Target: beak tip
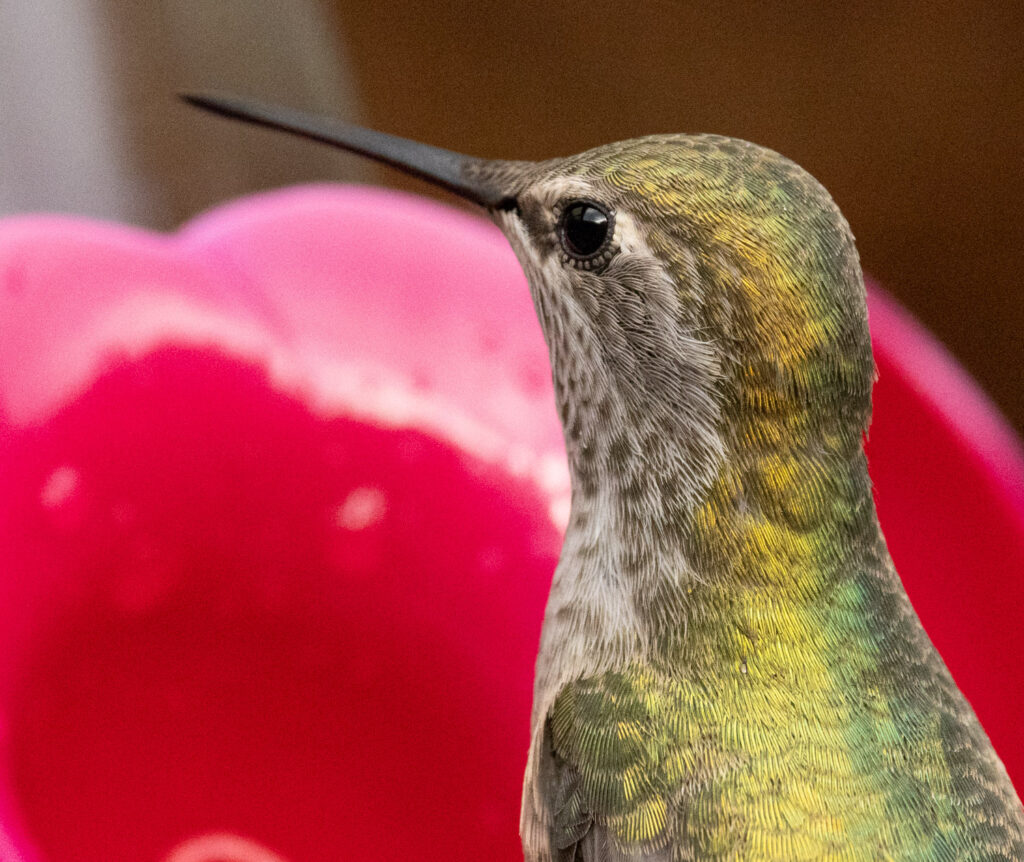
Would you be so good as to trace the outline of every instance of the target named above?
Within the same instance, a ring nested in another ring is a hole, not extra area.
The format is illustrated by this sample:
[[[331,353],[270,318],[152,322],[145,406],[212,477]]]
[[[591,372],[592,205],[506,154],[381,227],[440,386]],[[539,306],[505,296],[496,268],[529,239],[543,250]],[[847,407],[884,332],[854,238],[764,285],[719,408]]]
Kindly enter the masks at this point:
[[[192,107],[230,118],[247,119],[247,113],[242,102],[236,99],[211,92],[195,91],[178,91],[176,95],[180,101]]]
[[[211,95],[205,93],[190,91],[179,90],[175,94],[178,100],[193,107],[206,108],[211,104]]]

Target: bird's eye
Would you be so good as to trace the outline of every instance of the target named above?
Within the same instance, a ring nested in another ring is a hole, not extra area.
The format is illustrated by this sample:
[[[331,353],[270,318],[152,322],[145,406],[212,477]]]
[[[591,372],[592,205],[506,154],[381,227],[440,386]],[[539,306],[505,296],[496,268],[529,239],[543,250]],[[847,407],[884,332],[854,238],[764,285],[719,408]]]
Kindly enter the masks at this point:
[[[583,200],[574,200],[565,204],[558,221],[558,234],[560,242],[570,262],[586,264],[603,258],[613,233],[614,216],[608,209],[594,202]]]

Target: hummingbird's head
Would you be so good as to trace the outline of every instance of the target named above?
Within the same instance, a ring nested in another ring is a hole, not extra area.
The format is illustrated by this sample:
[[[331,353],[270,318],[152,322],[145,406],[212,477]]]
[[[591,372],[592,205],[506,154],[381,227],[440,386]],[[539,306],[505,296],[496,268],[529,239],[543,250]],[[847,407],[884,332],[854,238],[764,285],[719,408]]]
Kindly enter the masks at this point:
[[[375,158],[443,186],[487,208],[510,241],[526,273],[550,351],[557,401],[578,492],[618,483],[627,495],[641,465],[674,485],[660,490],[690,499],[715,476],[722,461],[757,448],[858,446],[869,416],[873,371],[862,277],[850,229],[826,191],[805,171],[776,153],[742,141],[713,136],[657,135],[601,147],[571,157],[535,163],[477,159],[375,132],[282,110],[205,96],[186,98],[205,108],[324,141]]]
[[[539,163],[475,162],[467,174],[503,190],[502,204],[491,209],[523,264],[551,353],[557,399],[577,479],[622,477],[624,463],[639,455],[665,469],[687,460],[682,476],[714,475],[716,461],[761,443],[768,445],[814,445],[816,436],[858,441],[869,418],[873,368],[860,263],[847,223],[823,187],[801,168],[778,154],[749,143],[716,136],[661,135],[612,144],[568,158]]]

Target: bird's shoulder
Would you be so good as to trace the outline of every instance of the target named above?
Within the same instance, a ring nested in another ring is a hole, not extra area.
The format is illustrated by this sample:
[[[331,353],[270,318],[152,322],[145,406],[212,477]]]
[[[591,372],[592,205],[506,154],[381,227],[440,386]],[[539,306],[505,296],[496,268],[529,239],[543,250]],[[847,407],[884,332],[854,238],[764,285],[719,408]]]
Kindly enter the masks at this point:
[[[1024,859],[1024,812],[979,726],[958,713],[866,698],[834,700],[824,691],[811,698],[780,681],[760,685],[743,670],[699,679],[658,664],[638,663],[572,682],[562,688],[547,717],[539,779],[548,810],[553,858],[559,862],[650,862],[694,858],[825,858],[838,853],[850,858]]]

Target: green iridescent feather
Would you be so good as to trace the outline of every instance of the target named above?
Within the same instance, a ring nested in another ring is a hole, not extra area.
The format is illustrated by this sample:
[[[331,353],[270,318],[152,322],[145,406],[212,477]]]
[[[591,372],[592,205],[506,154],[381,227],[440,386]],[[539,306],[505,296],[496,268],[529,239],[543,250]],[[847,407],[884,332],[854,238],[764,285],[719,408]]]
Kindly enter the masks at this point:
[[[727,348],[727,365],[718,386],[725,457],[697,506],[672,505],[673,476],[659,472],[664,508],[656,527],[679,545],[692,568],[685,573],[662,572],[657,591],[636,597],[654,623],[644,656],[563,687],[547,717],[540,770],[550,810],[552,848],[560,859],[777,860],[1024,860],[1021,806],[977,721],[923,631],[892,566],[876,518],[861,440],[869,418],[873,368],[859,265],[846,224],[820,186],[788,161],[756,147],[719,138],[644,140],[579,157],[558,169],[590,179],[630,213],[646,216],[648,247],[675,277],[687,326]],[[601,467],[576,462],[574,472],[602,474]]]

